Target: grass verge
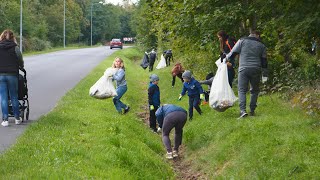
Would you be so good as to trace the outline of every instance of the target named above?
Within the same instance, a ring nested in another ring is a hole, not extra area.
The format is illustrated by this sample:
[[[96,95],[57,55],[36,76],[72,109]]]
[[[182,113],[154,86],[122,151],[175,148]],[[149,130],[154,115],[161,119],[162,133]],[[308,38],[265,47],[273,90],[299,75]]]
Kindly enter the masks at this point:
[[[1,179],[114,179],[169,179],[174,177],[173,171],[168,163],[164,159],[164,149],[158,135],[152,133],[135,114],[146,101],[147,94],[142,95],[141,92],[146,91],[148,78],[148,73],[139,68],[139,73],[136,73],[138,67],[132,59],[140,57],[137,49],[131,48],[116,52],[98,66],[72,90],[66,94],[58,104],[55,109],[45,116],[41,117],[37,122],[31,124],[25,132],[17,141],[17,143],[0,157],[1,168],[0,169]],[[126,67],[128,86],[128,90],[122,99],[126,103],[130,104],[132,110],[127,115],[119,115],[116,111],[113,105],[112,99],[101,100],[95,99],[89,96],[89,89],[102,75],[105,69],[110,66],[117,55],[124,59]]]

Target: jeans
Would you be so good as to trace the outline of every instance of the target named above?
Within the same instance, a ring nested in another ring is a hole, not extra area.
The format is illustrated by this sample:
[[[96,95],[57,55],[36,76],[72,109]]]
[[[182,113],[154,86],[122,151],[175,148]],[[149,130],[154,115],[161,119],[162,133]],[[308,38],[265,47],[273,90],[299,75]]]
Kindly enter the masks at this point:
[[[124,95],[127,90],[127,85],[123,85],[125,86],[119,86],[116,88],[117,96],[116,95],[113,99],[113,102],[117,111],[120,113],[122,112],[122,108],[124,109],[128,107],[123,103],[120,100],[120,98]]]
[[[8,105],[9,107],[8,100],[8,93],[9,93],[13,109],[14,117],[17,119],[19,119],[20,115],[19,110],[18,91],[18,76],[14,75],[0,75],[0,95],[1,99],[2,119],[4,120],[8,120]]]
[[[248,90],[248,86],[250,83],[250,111],[253,113],[257,106],[257,102],[259,91],[259,86],[261,75],[261,69],[259,68],[248,68],[241,70],[238,74],[238,91],[239,101],[240,111],[246,111],[246,94]]]

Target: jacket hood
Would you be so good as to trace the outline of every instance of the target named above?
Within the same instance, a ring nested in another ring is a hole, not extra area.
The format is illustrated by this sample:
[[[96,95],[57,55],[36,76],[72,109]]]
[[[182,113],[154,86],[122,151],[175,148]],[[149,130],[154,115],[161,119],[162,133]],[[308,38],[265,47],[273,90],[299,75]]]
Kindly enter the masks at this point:
[[[14,42],[9,40],[5,40],[1,42],[0,43],[0,48],[3,49],[9,49],[18,45]]]

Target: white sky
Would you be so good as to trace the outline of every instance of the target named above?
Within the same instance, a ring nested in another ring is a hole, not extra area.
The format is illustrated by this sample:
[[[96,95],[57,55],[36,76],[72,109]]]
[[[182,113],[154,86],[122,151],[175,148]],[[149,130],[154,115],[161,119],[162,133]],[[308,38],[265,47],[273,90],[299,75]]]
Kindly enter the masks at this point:
[[[118,4],[122,4],[122,0],[104,0],[105,2],[110,3],[117,5]],[[138,0],[130,0],[131,3],[137,3]]]

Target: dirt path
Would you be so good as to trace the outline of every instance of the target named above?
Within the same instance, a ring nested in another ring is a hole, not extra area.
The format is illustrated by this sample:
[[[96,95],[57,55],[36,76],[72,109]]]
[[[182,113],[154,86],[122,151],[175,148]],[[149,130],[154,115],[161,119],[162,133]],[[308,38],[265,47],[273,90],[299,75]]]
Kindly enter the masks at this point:
[[[206,175],[199,172],[194,172],[196,171],[192,170],[191,165],[192,165],[190,161],[186,161],[184,155],[185,150],[185,146],[183,145],[181,145],[179,149],[180,149],[179,153],[179,157],[175,158],[172,160],[168,160],[172,166],[174,170],[178,180],[205,180],[209,179]],[[143,120],[147,127],[149,127],[149,113],[148,106],[146,105],[140,107],[141,111],[142,112],[137,113],[137,116],[141,119]],[[161,136],[161,134],[158,135]]]

